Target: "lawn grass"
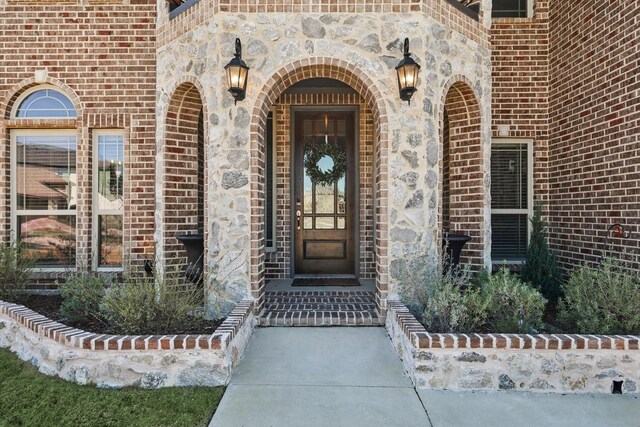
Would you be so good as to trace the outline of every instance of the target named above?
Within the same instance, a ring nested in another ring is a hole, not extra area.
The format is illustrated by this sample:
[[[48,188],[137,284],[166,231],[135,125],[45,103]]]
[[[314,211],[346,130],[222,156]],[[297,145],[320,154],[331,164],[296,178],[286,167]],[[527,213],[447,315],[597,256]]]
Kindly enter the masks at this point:
[[[76,427],[87,426],[205,426],[212,416],[224,392],[224,388],[168,388],[156,390],[146,390],[135,388],[127,388],[116,390],[99,389],[93,386],[82,386],[41,374],[31,364],[20,361],[14,354],[5,349],[0,349],[0,426],[72,426]]]

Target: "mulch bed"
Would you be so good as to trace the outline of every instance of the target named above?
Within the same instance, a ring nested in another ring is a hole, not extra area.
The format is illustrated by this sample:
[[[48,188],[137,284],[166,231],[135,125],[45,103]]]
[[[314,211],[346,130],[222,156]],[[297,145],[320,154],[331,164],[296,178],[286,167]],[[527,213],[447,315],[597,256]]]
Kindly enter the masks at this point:
[[[32,310],[55,321],[65,324],[65,325],[91,332],[103,334],[114,334],[108,325],[86,319],[82,321],[75,321],[64,317],[60,309],[63,300],[61,296],[57,295],[23,294],[15,297],[13,302],[23,305]],[[198,334],[205,335],[212,334],[225,319],[213,320],[209,320],[194,317],[192,324],[176,330],[166,331],[165,334],[177,334],[181,335],[188,334]]]

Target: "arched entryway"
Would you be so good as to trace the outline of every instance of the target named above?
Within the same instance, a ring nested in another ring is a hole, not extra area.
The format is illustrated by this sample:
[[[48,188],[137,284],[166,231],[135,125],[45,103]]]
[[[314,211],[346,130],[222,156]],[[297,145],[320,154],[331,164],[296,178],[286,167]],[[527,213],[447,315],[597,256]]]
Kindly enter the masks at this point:
[[[481,111],[477,98],[469,82],[463,77],[457,77],[446,88],[443,98],[443,109],[441,113],[442,145],[442,156],[440,168],[442,178],[440,216],[442,233],[467,234],[473,239],[467,243],[462,254],[461,263],[471,264],[475,268],[483,268],[485,245],[483,232],[485,224],[484,154],[482,136]]]
[[[299,82],[309,79],[330,79],[341,82],[349,87],[370,113],[370,130],[372,134],[372,157],[371,178],[372,200],[375,200],[371,224],[373,247],[372,261],[376,284],[376,299],[378,310],[385,313],[388,281],[387,263],[387,117],[384,106],[377,101],[382,98],[370,79],[366,78],[364,73],[349,63],[329,58],[313,58],[302,61],[297,61],[283,68],[272,76],[265,84],[255,104],[251,126],[251,203],[252,211],[251,232],[251,286],[252,296],[257,300],[256,308],[258,312],[263,308],[266,281],[265,250],[265,205],[266,159],[265,134],[268,124],[269,114],[287,89]]]
[[[186,81],[177,86],[171,97],[167,111],[163,144],[160,148],[162,201],[161,219],[162,241],[161,248],[162,254],[161,258],[166,267],[185,264],[186,260],[186,253],[182,244],[176,239],[177,235],[202,233],[206,233],[206,174],[205,155],[206,127],[204,119],[205,113],[201,93],[195,82]]]

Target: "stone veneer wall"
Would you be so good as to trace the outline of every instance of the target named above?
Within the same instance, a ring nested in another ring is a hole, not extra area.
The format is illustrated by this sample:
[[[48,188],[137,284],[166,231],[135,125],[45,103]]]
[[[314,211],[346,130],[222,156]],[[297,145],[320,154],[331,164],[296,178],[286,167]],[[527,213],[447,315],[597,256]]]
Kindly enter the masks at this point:
[[[24,361],[29,361],[45,374],[82,384],[93,384],[105,388],[117,388],[127,386],[138,386],[144,388],[154,388],[174,386],[222,386],[227,384],[240,359],[257,322],[253,314],[253,301],[241,301],[217,330],[212,335],[119,336],[90,333],[55,322],[23,306],[0,301],[0,348],[8,348]]]
[[[416,387],[435,389],[470,390],[522,390],[538,392],[587,392],[610,393],[613,380],[623,381],[623,393],[639,393],[638,384],[640,380],[640,336],[607,336],[555,334],[551,335],[481,334],[444,334],[428,333],[403,304],[393,300],[389,304],[386,327],[395,348],[402,360],[406,371]]]
[[[292,2],[284,2],[282,8],[262,8],[248,4],[223,4],[209,0],[201,0],[169,22],[165,9],[159,9],[158,27],[157,108],[158,176],[162,176],[165,115],[175,89],[187,78],[198,82],[207,111],[208,138],[205,142],[208,165],[208,264],[214,274],[209,289],[209,304],[228,311],[233,302],[252,295],[260,309],[264,292],[265,262],[263,232],[264,150],[261,138],[267,113],[280,94],[290,85],[304,78],[325,77],[342,79],[356,89],[372,109],[375,134],[375,175],[374,187],[376,226],[375,234],[377,297],[380,308],[384,311],[387,294],[396,294],[395,286],[406,278],[401,267],[405,260],[435,254],[440,247],[437,215],[440,198],[438,194],[441,118],[446,92],[457,80],[469,85],[479,105],[483,179],[481,187],[488,191],[490,137],[491,81],[488,22],[484,14],[478,23],[442,0],[419,3],[400,2],[383,14],[384,3],[360,10],[356,4],[353,9],[341,10],[338,5],[301,10]],[[401,58],[403,37],[410,38],[412,52],[422,67],[419,89],[409,105],[399,99],[394,68]],[[243,58],[251,68],[246,99],[235,105],[227,90],[223,66],[231,59],[236,36],[243,41]],[[161,240],[163,225],[161,215],[156,220],[156,238]],[[488,243],[490,226],[486,220],[480,236]],[[477,213],[487,218],[488,208],[485,198]],[[489,10],[491,2],[483,0],[483,10]],[[156,205],[161,211],[165,205],[160,197]],[[480,260],[488,262],[487,249]]]

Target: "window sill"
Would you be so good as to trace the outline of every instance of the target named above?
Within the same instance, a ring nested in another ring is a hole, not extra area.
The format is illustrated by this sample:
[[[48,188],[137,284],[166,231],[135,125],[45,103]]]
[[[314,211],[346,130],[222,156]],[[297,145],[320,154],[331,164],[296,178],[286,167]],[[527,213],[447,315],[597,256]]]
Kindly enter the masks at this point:
[[[266,252],[264,253],[273,253],[277,252],[277,248],[275,247],[265,247],[264,251]]]

